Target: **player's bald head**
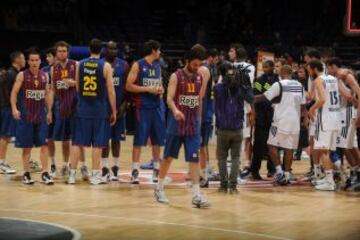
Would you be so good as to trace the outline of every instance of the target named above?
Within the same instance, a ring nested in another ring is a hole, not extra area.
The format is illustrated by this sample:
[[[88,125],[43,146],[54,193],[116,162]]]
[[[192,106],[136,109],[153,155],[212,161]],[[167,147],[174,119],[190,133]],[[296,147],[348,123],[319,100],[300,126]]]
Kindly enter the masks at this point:
[[[111,41],[107,42],[107,45],[106,45],[108,49],[111,48],[117,48],[117,43],[113,41]]]

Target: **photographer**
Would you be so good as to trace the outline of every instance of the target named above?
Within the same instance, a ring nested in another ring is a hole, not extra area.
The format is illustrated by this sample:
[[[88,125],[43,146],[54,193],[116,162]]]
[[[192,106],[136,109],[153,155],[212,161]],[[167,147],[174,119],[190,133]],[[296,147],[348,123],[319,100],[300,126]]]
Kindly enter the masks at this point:
[[[237,67],[230,63],[227,62],[222,64],[219,68],[222,80],[214,87],[215,103],[216,126],[217,132],[217,156],[220,175],[220,182],[221,180],[219,191],[226,193],[229,187],[230,193],[237,193],[238,191],[236,187],[239,170],[240,154],[242,139],[242,131],[244,119],[244,100],[249,103],[253,103],[253,95],[249,75],[246,68],[239,66]],[[227,166],[228,150],[231,150],[231,170],[230,177],[228,177]]]

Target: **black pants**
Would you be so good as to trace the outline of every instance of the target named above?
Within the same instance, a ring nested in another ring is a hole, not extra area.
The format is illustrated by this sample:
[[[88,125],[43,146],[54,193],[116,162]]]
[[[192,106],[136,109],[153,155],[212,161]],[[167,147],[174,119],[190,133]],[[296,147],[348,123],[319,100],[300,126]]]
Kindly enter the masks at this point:
[[[254,140],[253,153],[253,157],[251,163],[251,172],[257,174],[255,173],[259,173],[261,166],[261,161],[265,158],[263,157],[267,156],[267,166],[268,172],[274,172],[275,168],[268,154],[267,142],[270,126],[255,126]]]

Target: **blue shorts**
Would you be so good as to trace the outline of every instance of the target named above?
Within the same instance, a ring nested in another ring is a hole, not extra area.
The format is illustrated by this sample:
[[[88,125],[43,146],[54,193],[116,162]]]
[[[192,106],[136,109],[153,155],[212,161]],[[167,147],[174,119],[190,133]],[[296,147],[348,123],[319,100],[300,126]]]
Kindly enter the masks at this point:
[[[114,126],[111,127],[111,140],[114,141],[124,141],[126,138],[125,132],[126,124],[124,116],[123,118],[117,119],[117,120]]]
[[[110,137],[110,130],[111,130],[110,126],[109,119],[102,119],[80,118],[75,118],[74,125],[74,130],[72,136],[72,145],[75,145],[89,147],[91,146],[99,148],[107,148]]]
[[[52,132],[52,139],[55,141],[69,141],[71,138],[74,122],[74,118],[70,117],[71,118],[60,119],[62,118],[55,118],[54,120]]]
[[[136,109],[136,127],[133,146],[146,146],[148,138],[150,137],[152,145],[158,145],[163,146],[164,144],[166,128],[165,115],[161,108],[155,109]]]
[[[0,137],[8,138],[15,137],[16,123],[15,119],[13,119],[12,114],[10,109],[4,109],[0,111]]]
[[[188,136],[179,136],[171,134],[167,134],[164,152],[164,159],[168,157],[176,158],[177,159],[182,144],[184,144],[185,156],[186,163],[187,162],[199,162],[200,137],[200,135]]]
[[[47,144],[48,126],[46,122],[41,123],[37,124],[29,122],[23,120],[20,120],[16,121],[16,136],[15,147],[20,148],[30,148],[42,146]]]
[[[213,128],[213,124],[210,122],[205,122],[201,124],[201,147],[203,147],[208,146],[210,138],[212,137]]]

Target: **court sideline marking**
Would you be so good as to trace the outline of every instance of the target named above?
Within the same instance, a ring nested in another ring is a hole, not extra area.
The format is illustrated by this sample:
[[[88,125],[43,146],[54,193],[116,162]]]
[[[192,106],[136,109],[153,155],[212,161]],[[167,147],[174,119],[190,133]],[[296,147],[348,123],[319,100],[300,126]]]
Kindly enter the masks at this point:
[[[151,220],[136,218],[118,217],[93,214],[78,213],[74,212],[50,211],[43,211],[23,209],[0,209],[1,212],[11,212],[30,213],[34,214],[55,215],[65,215],[85,217],[100,218],[117,220],[128,221],[141,222],[151,224],[153,224],[179,226],[187,228],[191,228],[207,230],[224,232],[241,234],[253,236],[262,237],[269,239],[284,240],[291,240],[290,238],[280,237],[272,235],[259,233],[250,232],[230,229],[214,227],[198,225],[194,225],[178,223],[168,222],[163,221]]]

